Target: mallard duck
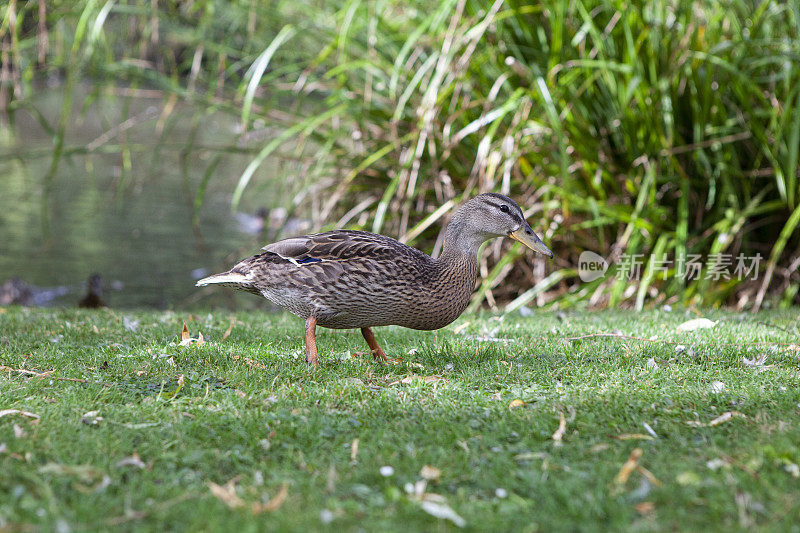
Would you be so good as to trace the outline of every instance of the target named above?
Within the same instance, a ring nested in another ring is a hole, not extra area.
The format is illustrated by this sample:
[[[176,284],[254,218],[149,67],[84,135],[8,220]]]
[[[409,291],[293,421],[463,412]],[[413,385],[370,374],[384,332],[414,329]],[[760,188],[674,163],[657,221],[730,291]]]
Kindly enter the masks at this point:
[[[95,273],[90,276],[87,281],[87,294],[79,301],[78,306],[82,308],[100,308],[108,306],[103,299],[102,275]]]
[[[18,278],[14,277],[5,282],[0,288],[0,305],[9,305],[13,304],[27,306],[33,305],[34,301],[32,286],[28,283]]]
[[[532,230],[518,205],[508,197],[493,193],[484,193],[473,198],[459,208],[447,227],[442,253],[437,259],[387,236],[360,231],[339,230],[285,239],[264,247],[262,253],[241,260],[231,270],[198,280],[196,286],[215,284],[230,286],[262,296],[305,320],[306,362],[318,366],[318,354],[315,338],[316,326],[338,329],[360,329],[375,359],[388,360],[370,328],[377,326],[396,325],[419,330],[435,330],[450,324],[465,310],[475,287],[479,269],[477,252],[483,242],[496,237],[511,237],[537,252],[553,257],[552,253]]]

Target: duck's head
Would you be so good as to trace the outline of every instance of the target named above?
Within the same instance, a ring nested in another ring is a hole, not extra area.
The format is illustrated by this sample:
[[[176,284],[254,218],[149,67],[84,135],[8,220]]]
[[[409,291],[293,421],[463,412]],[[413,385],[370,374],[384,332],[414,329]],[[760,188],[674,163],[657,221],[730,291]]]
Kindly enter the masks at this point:
[[[484,193],[473,198],[464,204],[456,213],[451,222],[451,226],[458,234],[453,237],[471,245],[478,244],[495,237],[509,237],[522,243],[533,251],[546,255],[552,258],[553,254],[550,250],[533,231],[527,222],[521,209],[514,201],[504,195],[493,193]]]

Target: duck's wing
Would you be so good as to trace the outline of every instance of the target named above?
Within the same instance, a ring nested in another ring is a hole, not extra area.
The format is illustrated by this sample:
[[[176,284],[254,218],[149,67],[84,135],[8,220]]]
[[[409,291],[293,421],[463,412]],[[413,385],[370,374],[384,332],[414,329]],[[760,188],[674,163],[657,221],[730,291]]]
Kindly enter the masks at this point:
[[[264,292],[279,290],[295,290],[294,295],[302,293],[315,301],[354,301],[359,294],[386,292],[394,287],[416,286],[433,276],[434,260],[424,253],[386,236],[358,231],[340,230],[286,239],[266,246],[261,254],[243,260],[232,268],[231,273],[237,273],[249,282],[254,289]]]
[[[263,247],[264,252],[272,253],[289,262],[298,266],[323,262],[337,262],[358,260],[371,261],[414,261],[427,262],[431,260],[429,256],[394,239],[382,235],[365,232],[348,230],[340,230],[285,239]]]

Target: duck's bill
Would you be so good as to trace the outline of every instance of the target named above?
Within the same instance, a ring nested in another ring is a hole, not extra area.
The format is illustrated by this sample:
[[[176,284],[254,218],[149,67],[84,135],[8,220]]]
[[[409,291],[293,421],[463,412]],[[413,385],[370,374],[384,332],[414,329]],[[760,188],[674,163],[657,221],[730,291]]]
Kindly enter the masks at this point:
[[[509,237],[520,242],[532,250],[547,256],[553,259],[553,253],[527,225],[525,225],[517,230],[509,233]]]

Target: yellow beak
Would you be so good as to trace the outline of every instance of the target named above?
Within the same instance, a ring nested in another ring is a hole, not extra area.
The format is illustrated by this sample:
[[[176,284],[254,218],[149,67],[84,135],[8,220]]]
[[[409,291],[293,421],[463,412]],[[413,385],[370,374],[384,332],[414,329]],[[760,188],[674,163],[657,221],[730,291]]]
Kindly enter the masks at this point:
[[[509,233],[509,237],[520,242],[529,248],[534,251],[553,258],[553,253],[540,239],[532,230],[528,224],[525,224],[518,229]]]

